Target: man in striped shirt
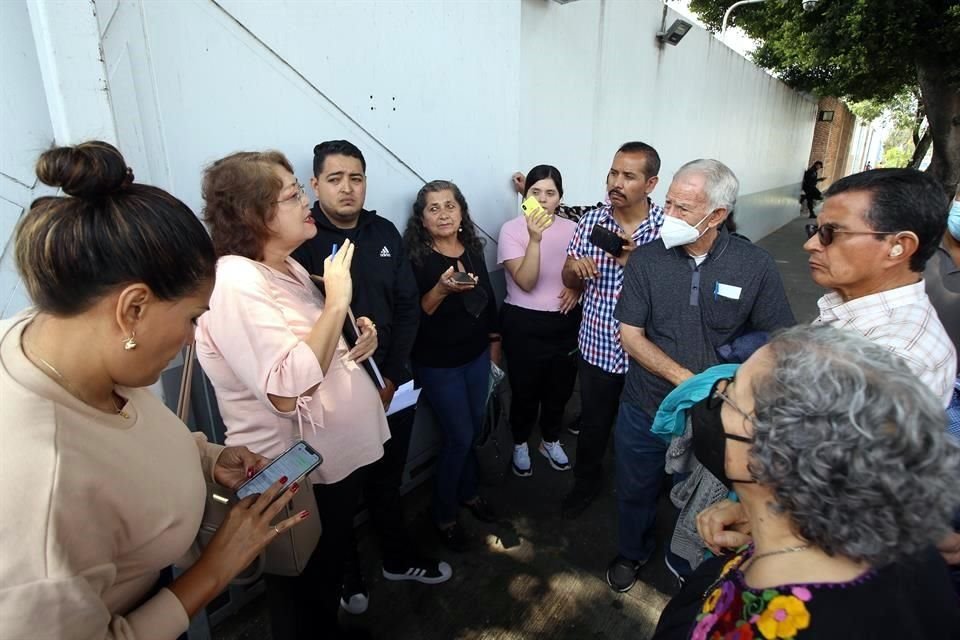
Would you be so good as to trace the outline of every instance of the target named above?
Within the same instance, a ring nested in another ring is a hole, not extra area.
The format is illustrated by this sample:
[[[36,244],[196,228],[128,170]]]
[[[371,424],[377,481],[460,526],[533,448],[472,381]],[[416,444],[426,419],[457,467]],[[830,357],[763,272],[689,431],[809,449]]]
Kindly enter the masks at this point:
[[[612,316],[623,282],[623,268],[635,247],[657,240],[664,216],[662,208],[651,201],[649,195],[657,185],[660,159],[654,148],[642,142],[626,142],[616,153],[607,176],[607,190],[610,204],[595,208],[582,216],[569,246],[562,276],[565,286],[583,292],[583,317],[579,334],[579,374],[581,398],[587,399],[583,407],[577,448],[574,486],[561,505],[564,517],[576,517],[595,499],[601,488],[601,462],[607,446],[611,427],[617,411],[627,366],[627,360],[620,342],[619,324]],[[616,234],[623,240],[620,256],[611,255],[590,241],[591,233],[596,225]]]

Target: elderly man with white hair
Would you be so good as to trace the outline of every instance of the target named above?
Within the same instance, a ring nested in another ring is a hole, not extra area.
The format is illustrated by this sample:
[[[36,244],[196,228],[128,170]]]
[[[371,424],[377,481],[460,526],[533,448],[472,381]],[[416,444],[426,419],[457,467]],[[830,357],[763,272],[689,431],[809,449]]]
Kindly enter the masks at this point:
[[[725,224],[736,202],[739,185],[734,173],[718,160],[702,159],[688,163],[677,171],[668,190],[664,210],[666,214],[660,241],[636,248],[625,269],[623,289],[613,317],[621,322],[621,340],[630,360],[615,429],[615,445],[619,547],[605,574],[609,585],[616,591],[627,591],[634,585],[639,570],[655,549],[653,529],[667,443],[650,430],[661,401],[679,384],[721,361],[718,352],[746,334],[769,332],[796,324],[774,261],[766,251],[729,232]]]

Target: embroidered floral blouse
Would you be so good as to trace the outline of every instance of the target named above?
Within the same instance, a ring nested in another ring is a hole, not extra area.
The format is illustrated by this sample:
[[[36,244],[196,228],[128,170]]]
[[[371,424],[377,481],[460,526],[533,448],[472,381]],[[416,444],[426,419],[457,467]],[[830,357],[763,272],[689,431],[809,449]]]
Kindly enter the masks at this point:
[[[787,585],[766,589],[753,589],[747,586],[740,567],[754,553],[751,546],[736,555],[703,563],[662,613],[654,640],[689,638],[693,640],[778,640],[801,639],[960,638],[960,603],[950,584],[945,565],[933,549],[906,561],[870,571],[849,582]]]

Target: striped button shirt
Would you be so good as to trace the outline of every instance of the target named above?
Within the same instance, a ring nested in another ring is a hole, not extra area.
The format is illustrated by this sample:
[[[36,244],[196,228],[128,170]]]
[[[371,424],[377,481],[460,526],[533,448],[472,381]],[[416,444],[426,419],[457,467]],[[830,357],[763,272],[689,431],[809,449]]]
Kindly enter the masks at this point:
[[[612,206],[604,205],[589,211],[581,217],[566,254],[573,259],[590,256],[598,267],[599,277],[585,280],[582,300],[583,314],[579,334],[579,349],[583,360],[609,373],[624,374],[627,369],[627,358],[622,348],[620,338],[620,323],[612,316],[623,285],[623,270],[614,258],[592,243],[589,238],[594,225],[598,224],[617,233],[626,233],[612,215]],[[664,218],[663,208],[649,201],[650,205],[648,218],[634,231],[632,238],[637,245],[644,245],[658,239]]]
[[[905,360],[913,372],[942,400],[944,408],[950,403],[957,374],[957,355],[952,342],[925,292],[924,281],[843,302],[841,296],[834,291],[817,300],[820,314],[813,324],[825,323],[838,328],[855,330],[868,339],[887,348]]]

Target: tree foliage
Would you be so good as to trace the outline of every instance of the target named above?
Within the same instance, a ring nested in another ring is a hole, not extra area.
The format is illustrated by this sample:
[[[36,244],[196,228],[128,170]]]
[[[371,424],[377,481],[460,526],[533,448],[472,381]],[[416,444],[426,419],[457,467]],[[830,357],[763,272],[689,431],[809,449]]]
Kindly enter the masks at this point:
[[[739,7],[733,12],[731,22],[760,43],[752,55],[755,63],[772,71],[791,87],[820,95],[842,97],[849,102],[872,101],[873,107],[893,102],[912,94],[920,96],[913,114],[915,147],[913,166],[933,144],[933,156],[929,170],[943,183],[946,192],[952,194],[960,180],[960,0],[820,0],[812,12],[803,11],[801,0],[771,0]],[[724,12],[736,0],[691,0],[690,7],[713,30],[720,28]],[[927,124],[925,136],[922,125],[925,116]]]
[[[813,11],[804,12],[800,0],[770,0],[762,3],[737,7],[730,21],[761,43],[752,56],[756,63],[773,71],[789,85],[800,90],[858,100],[888,101],[904,91],[917,87],[917,63],[924,61],[946,66],[944,81],[955,87],[960,87],[960,3],[956,0],[821,0]],[[691,0],[690,7],[710,28],[719,29],[724,12],[735,0]]]

